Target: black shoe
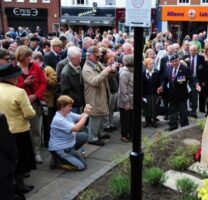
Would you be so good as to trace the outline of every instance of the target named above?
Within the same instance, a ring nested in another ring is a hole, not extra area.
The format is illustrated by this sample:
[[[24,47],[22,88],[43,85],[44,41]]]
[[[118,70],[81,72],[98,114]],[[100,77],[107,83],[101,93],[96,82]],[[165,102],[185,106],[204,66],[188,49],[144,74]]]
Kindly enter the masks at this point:
[[[145,128],[149,126],[149,123],[145,122],[143,125],[143,128]]]
[[[157,128],[157,123],[155,122],[153,122],[152,125],[154,128]]]
[[[164,120],[167,120],[165,121],[169,120],[169,117],[168,116],[164,116]]]
[[[107,134],[104,135],[97,138],[101,139],[109,139],[111,136]]]
[[[195,118],[197,118],[197,116],[196,112],[191,112],[190,115],[191,116]]]
[[[102,140],[98,140],[96,141],[89,141],[88,144],[99,146],[104,146],[105,144]]]
[[[32,185],[29,186],[24,184],[24,186],[20,186],[19,185],[18,190],[23,193],[27,193],[33,190],[34,188],[34,186]]]
[[[157,118],[155,120],[158,122],[161,120]]]
[[[31,174],[27,173],[23,175],[23,178],[29,178],[31,176],[29,175]]]
[[[112,131],[114,131],[118,130],[118,128],[114,126],[113,126],[111,127],[110,127]]]
[[[49,168],[52,169],[56,169],[58,167],[59,161],[57,157],[53,155],[52,156],[49,164]]]
[[[113,131],[111,127],[107,127],[109,128],[104,128],[104,131],[108,132],[112,132]]]
[[[169,132],[173,130],[177,129],[177,127],[168,127],[170,128],[166,128],[165,131],[169,131]]]

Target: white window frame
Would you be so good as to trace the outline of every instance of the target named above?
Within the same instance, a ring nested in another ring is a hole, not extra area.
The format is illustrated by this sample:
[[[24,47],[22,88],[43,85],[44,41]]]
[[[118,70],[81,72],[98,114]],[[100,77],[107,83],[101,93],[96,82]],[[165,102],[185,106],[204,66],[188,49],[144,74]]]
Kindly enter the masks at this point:
[[[116,5],[116,0],[112,0],[114,1],[114,4],[110,4],[113,6]],[[107,4],[108,0],[106,0],[106,5],[111,5],[109,4],[108,2]]]
[[[4,0],[4,2],[12,2],[12,0]]]
[[[207,1],[207,2],[203,2],[203,0],[201,0],[201,4],[203,5],[207,5],[208,3],[208,0]]]
[[[37,0],[29,0],[29,3],[37,3]]]
[[[24,2],[24,0],[16,0],[16,2]]]
[[[42,0],[42,3],[50,3],[50,0]]]
[[[178,0],[177,3],[179,5],[190,5],[191,1],[192,0],[188,0],[190,1],[187,3],[180,3],[180,0]]]

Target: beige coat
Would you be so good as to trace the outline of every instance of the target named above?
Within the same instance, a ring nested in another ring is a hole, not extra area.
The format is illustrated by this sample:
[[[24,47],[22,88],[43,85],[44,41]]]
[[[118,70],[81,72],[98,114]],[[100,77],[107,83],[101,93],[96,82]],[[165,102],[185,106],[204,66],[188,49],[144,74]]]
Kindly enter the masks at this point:
[[[54,98],[56,90],[57,83],[57,79],[55,70],[51,67],[50,66],[46,66],[44,69],[44,74],[45,72],[47,82],[47,86],[46,90],[44,94],[44,99],[46,102],[47,106],[51,108],[52,107],[54,106]]]
[[[1,93],[0,97],[0,111],[5,114],[6,117],[8,122],[9,128],[9,130],[13,133],[18,133],[22,132],[29,131],[30,127],[29,119],[33,118],[35,116],[35,112],[30,103],[28,96],[25,91],[26,90],[17,87],[13,85],[5,83],[0,83],[0,95]]]
[[[91,62],[87,61],[86,61],[84,67],[83,65],[82,75],[84,83],[84,90],[85,102],[86,104],[90,104],[92,107],[92,111],[91,115],[93,116],[97,116],[106,115],[109,113],[108,101],[109,93],[109,88],[107,78],[109,72],[105,71],[103,71],[104,68],[101,63],[97,64],[95,68]]]

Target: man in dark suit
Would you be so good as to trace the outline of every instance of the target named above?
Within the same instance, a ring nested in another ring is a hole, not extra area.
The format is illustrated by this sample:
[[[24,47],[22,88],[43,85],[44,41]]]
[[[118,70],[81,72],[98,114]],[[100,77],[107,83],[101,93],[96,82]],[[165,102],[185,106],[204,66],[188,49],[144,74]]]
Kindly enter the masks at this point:
[[[161,60],[160,65],[159,74],[160,72],[160,77],[164,77],[166,70],[167,67],[170,66],[170,59],[174,52],[174,49],[172,45],[169,45],[167,48],[167,53],[168,55],[163,57]],[[163,92],[162,97],[165,108],[168,110],[168,103],[169,105],[168,98],[168,92],[166,86],[163,88]],[[168,112],[166,116],[164,116],[165,121],[166,120],[168,120]]]
[[[80,107],[84,106],[84,87],[82,78],[81,73],[81,69],[80,65],[81,61],[81,52],[79,48],[74,46],[70,47],[69,46],[67,53],[68,61],[61,73],[60,86],[62,95],[67,95],[71,97],[74,101],[72,112],[78,113],[79,115],[80,111]]]
[[[200,112],[205,112],[205,105],[206,97],[204,76],[204,72],[205,58],[197,53],[197,49],[196,45],[191,45],[190,48],[190,53],[189,55],[184,57],[185,62],[186,61],[191,73],[192,78],[199,82],[200,86],[202,87],[202,91],[200,93],[199,98]],[[197,118],[196,109],[197,111],[198,103],[198,93],[195,88],[195,84],[194,86],[191,82],[189,85],[191,89],[191,97],[190,95],[191,107],[192,109],[190,114],[192,115],[190,116]]]
[[[56,66],[59,61],[61,60],[61,56],[60,53],[61,55],[62,45],[62,41],[57,38],[55,38],[51,40],[51,50],[47,53],[44,55],[44,61],[45,65],[47,65],[51,67],[55,70],[56,70]]]
[[[158,92],[161,92],[164,86],[168,85],[169,106],[170,122],[169,127],[166,131],[171,131],[178,128],[178,112],[179,114],[181,127],[185,126],[189,124],[188,120],[187,105],[188,94],[187,83],[188,81],[195,86],[198,91],[200,90],[200,86],[196,80],[192,78],[189,68],[188,68],[180,63],[179,56],[178,54],[173,54],[170,59],[170,63],[171,65],[166,68],[165,73],[163,80],[162,85],[158,90]]]
[[[0,198],[3,200],[10,200],[14,199],[14,174],[15,164],[17,160],[17,153],[16,144],[13,136],[12,136],[7,123],[6,117],[1,112],[0,114],[0,158],[1,162],[0,167]]]

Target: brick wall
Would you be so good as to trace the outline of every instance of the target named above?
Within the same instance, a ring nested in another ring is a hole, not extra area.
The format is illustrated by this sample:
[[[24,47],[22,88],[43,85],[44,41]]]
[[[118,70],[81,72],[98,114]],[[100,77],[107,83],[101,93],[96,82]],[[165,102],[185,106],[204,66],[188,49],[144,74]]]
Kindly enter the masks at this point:
[[[0,0],[1,2],[2,9],[3,13],[4,27],[5,32],[8,28],[7,16],[6,16],[4,8],[6,7],[9,8],[14,8],[16,7],[21,8],[25,8],[48,9],[48,19],[47,17],[48,23],[48,32],[52,32],[53,30],[53,24],[55,23],[59,23],[60,15],[60,0],[50,0],[50,3],[42,3],[42,0],[37,0],[37,3],[30,3],[29,0],[24,0],[24,2],[17,2],[17,0],[13,0],[10,2],[4,2],[4,0]],[[24,26],[24,25],[25,24],[21,25]]]
[[[160,3],[158,4],[163,5],[177,5],[177,2],[179,1],[175,0],[159,0]],[[191,4],[189,5],[200,5],[201,1],[199,0],[190,0]]]

